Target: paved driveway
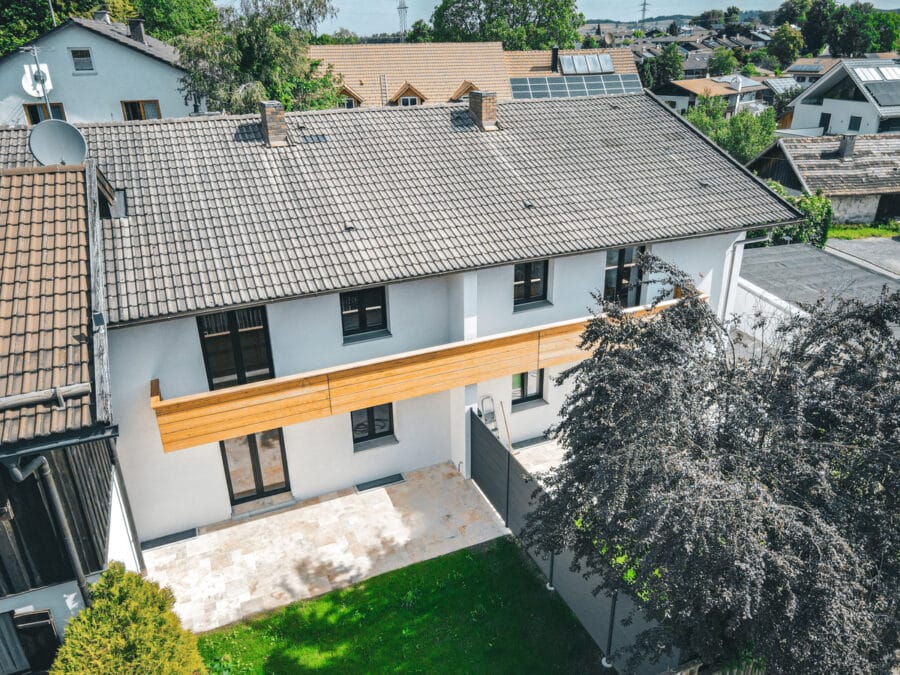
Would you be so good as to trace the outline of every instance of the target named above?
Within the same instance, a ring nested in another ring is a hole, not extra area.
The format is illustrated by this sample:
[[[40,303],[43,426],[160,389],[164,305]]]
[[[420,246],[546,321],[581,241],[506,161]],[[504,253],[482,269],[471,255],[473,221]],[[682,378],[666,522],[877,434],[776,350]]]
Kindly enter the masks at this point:
[[[284,511],[210,531],[193,538],[144,551],[149,577],[171,588],[177,600],[175,609],[187,628],[199,632],[226,625],[258,612],[278,607],[299,599],[312,597],[360,580],[502,536],[507,533],[501,520],[472,483],[462,478],[452,464],[442,464],[406,474],[405,482],[360,493],[349,490],[309,500]]]

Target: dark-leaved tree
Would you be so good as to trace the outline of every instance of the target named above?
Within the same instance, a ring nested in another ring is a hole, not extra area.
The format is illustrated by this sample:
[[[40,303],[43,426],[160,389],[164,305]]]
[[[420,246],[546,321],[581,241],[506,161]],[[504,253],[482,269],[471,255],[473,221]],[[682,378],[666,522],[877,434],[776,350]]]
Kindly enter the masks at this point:
[[[562,375],[572,385],[553,433],[566,452],[562,464],[543,478],[546,487],[524,533],[525,542],[546,553],[571,549],[581,571],[596,573],[600,588],[629,596],[658,626],[638,641],[633,658],[668,644],[713,665],[735,660],[761,662],[770,674],[887,673],[896,662],[900,592],[900,345],[900,292],[884,293],[870,304],[847,299],[805,308],[808,312],[759,329],[768,349],[737,347],[730,325],[723,323],[685,274],[654,258],[644,258],[645,278],[666,292],[677,289],[683,301],[653,316],[629,314],[606,302],[581,337],[591,356]],[[626,669],[623,654],[616,667]]]

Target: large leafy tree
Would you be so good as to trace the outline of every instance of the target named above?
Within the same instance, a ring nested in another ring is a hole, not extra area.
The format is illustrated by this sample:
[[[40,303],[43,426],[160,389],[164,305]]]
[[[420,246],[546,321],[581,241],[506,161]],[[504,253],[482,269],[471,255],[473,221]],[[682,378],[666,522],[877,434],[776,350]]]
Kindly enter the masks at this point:
[[[803,48],[803,38],[800,31],[792,27],[787,23],[783,23],[775,32],[772,36],[767,46],[768,54],[778,59],[782,67],[785,67],[797,59]]]
[[[52,28],[52,20],[48,0],[0,0],[0,55],[10,52],[36,38]],[[53,0],[52,5],[58,22],[62,22],[71,16],[87,15],[96,4],[96,0]]]
[[[832,16],[832,20],[826,37],[832,54],[836,56],[859,56],[869,52],[889,51],[895,48],[900,37],[900,17],[895,13],[878,11],[869,3],[856,2],[850,5],[844,5],[837,7]]]
[[[584,16],[577,11],[575,0],[443,0],[435,9],[432,18],[434,40],[452,42],[499,40],[503,42],[506,49],[546,49],[555,45],[565,48],[575,47],[581,40],[577,29],[584,23]]]
[[[806,14],[806,19],[801,28],[802,35],[806,51],[815,56],[819,55],[827,42],[829,30],[833,23],[837,6],[834,0],[814,0]]]
[[[724,11],[717,9],[703,11],[700,15],[694,17],[689,21],[693,25],[698,25],[708,29],[710,29],[719,24],[723,24],[725,19]]]
[[[811,5],[812,0],[785,0],[776,11],[774,18],[774,25],[780,25],[786,23],[797,25],[802,24],[806,19],[806,15]]]
[[[429,23],[420,19],[413,23],[410,30],[405,37],[406,42],[416,43],[431,42],[433,41],[433,32]]]
[[[639,639],[636,657],[670,644],[713,665],[736,660],[762,662],[768,673],[812,674],[889,672],[897,660],[900,589],[900,342],[895,332],[900,316],[900,292],[886,293],[874,302],[843,301],[819,305],[756,334],[767,350],[736,344],[731,325],[721,322],[687,276],[656,260],[646,261],[645,278],[669,294],[676,288],[684,300],[653,317],[630,314],[607,302],[582,334],[583,346],[592,356],[562,374],[572,387],[553,433],[565,451],[563,463],[541,479],[545,488],[523,535],[526,542],[544,553],[573,550],[577,568],[596,574],[600,588],[629,596],[644,614],[661,623]]]
[[[145,19],[145,26],[149,33],[160,39],[168,42],[180,35],[185,35],[208,28],[216,21],[216,10],[212,0],[134,0],[134,6],[137,13]]]
[[[726,118],[727,103],[723,97],[706,97],[700,96],[697,100],[696,105],[685,112],[685,118],[741,163],[745,163],[760,153],[774,141],[774,133],[777,125],[774,110],[770,107],[765,109],[761,114],[755,115],[747,110],[741,110]]]
[[[714,50],[708,61],[709,76],[719,76],[732,73],[738,68],[738,61],[733,52],[729,49],[723,47],[719,47]]]
[[[644,87],[655,89],[662,87],[671,82],[682,78],[684,74],[683,65],[683,60],[676,44],[672,43],[664,48],[658,57],[646,60],[641,66],[639,71]]]
[[[269,98],[280,100],[287,110],[333,107],[337,102],[340,80],[329,70],[321,70],[318,63],[307,59],[307,44],[309,33],[303,28],[323,18],[324,14],[311,18],[297,0],[242,0],[238,10],[221,9],[216,23],[207,30],[177,39],[181,65],[186,71],[182,81],[182,90],[186,95],[206,98],[208,108],[238,113],[255,111],[258,101]]]

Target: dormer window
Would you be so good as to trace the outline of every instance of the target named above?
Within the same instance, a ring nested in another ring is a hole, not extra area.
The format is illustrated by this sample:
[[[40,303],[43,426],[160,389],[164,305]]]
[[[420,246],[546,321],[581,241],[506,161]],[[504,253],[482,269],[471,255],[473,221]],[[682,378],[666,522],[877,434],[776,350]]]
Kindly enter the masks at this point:
[[[353,98],[348,96],[338,103],[338,108],[351,109],[357,107],[356,102]]]
[[[421,105],[427,98],[409,82],[404,82],[404,84],[396,90],[394,94],[389,100],[390,103],[404,107]]]
[[[345,85],[339,89],[337,108],[346,109],[351,109],[361,107],[362,98],[360,95],[349,87]]]
[[[460,85],[451,97],[451,101],[467,101],[469,97],[470,92],[479,89],[476,85],[470,81],[466,80]]]

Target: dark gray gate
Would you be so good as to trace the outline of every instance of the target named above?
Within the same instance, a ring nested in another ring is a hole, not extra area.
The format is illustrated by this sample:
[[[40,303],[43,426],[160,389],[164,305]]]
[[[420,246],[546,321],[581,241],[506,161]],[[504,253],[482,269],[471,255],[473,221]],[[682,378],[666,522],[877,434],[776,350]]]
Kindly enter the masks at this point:
[[[475,412],[471,410],[471,457],[472,477],[478,486],[504,520],[508,524],[509,503],[507,497],[511,456],[504,445],[484,423]]]

